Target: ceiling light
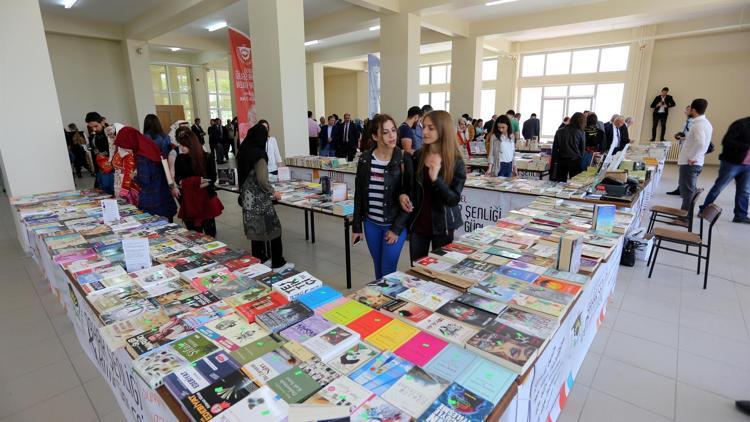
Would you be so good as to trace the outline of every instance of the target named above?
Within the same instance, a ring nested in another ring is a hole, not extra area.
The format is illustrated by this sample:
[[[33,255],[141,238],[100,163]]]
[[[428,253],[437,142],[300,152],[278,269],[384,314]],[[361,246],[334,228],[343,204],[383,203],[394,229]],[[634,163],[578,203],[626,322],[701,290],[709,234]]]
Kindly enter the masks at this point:
[[[380,25],[375,25],[377,26],[373,26],[369,27],[369,30],[372,31],[376,31],[380,30]]]
[[[511,3],[519,0],[497,0],[495,1],[491,1],[484,4],[487,6],[494,6],[507,3]]]
[[[69,9],[73,7],[76,4],[77,0],[63,0],[62,5],[63,5],[65,9]]]
[[[169,51],[170,50],[173,52],[179,51],[182,49],[178,47],[169,47]]]
[[[316,45],[320,43],[320,40],[312,40],[304,43],[304,46],[311,46]]]
[[[227,22],[218,22],[207,27],[206,29],[210,32],[211,32],[224,28],[228,26]]]

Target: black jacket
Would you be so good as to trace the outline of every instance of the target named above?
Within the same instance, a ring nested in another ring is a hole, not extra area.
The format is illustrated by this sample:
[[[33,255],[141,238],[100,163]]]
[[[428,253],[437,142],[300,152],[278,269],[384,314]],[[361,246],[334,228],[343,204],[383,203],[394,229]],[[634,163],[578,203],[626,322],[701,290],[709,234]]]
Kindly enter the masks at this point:
[[[540,123],[539,119],[535,118],[531,118],[523,122],[522,135],[524,139],[532,139],[534,136],[539,137],[540,135]]]
[[[746,156],[750,147],[750,117],[746,117],[735,121],[730,126],[722,141],[723,150],[718,159],[734,164],[741,164]]]
[[[331,132],[331,136],[329,138],[328,131],[329,125],[326,124],[321,126],[321,130],[319,134],[319,137],[322,148],[323,147],[327,146],[329,143],[333,141],[333,137],[336,130],[334,125],[332,128]]]
[[[399,197],[403,192],[403,170],[404,164],[403,153],[399,148],[395,148],[392,156],[384,172],[384,184],[383,211],[385,222],[391,226],[390,230],[399,235],[404,228],[409,216],[400,206]],[[362,225],[368,213],[369,201],[369,183],[371,176],[371,166],[373,154],[372,149],[362,152],[358,162],[355,183],[354,208],[352,228],[354,233],[362,233]]]
[[[605,134],[603,130],[595,126],[588,126],[584,129],[585,139],[585,147],[588,149],[593,149],[597,151],[601,151],[602,145],[604,144]]]
[[[554,136],[552,152],[552,158],[555,160],[574,160],[582,158],[585,147],[585,137],[583,131],[570,125],[566,125],[566,126],[558,130]]]
[[[211,125],[208,129],[209,141],[209,145],[214,146],[218,144],[223,143],[223,135],[221,126]]]
[[[601,152],[606,154],[608,152],[613,140],[613,132],[614,124],[609,122],[604,124],[604,141],[601,148]],[[618,146],[613,153],[622,150],[629,142],[629,135],[628,131],[627,126],[623,124],[619,129],[620,135],[620,141]]]
[[[356,147],[361,133],[361,129],[354,121],[350,121],[347,135],[349,139],[343,139],[344,137],[345,122],[342,121],[333,128],[332,134],[335,148],[340,148],[346,145],[352,146]]]
[[[421,209],[423,197],[423,188],[432,189],[432,208],[431,213],[433,230],[433,234],[439,235],[458,229],[463,225],[459,204],[461,200],[461,196],[466,178],[466,171],[464,162],[461,157],[457,157],[452,181],[449,185],[443,178],[443,171],[441,170],[437,179],[428,186],[423,186],[423,178],[417,175],[417,165],[424,149],[418,149],[412,157],[406,153],[404,159],[405,165],[404,190],[409,196],[414,209],[410,215],[409,228],[412,228]]]
[[[672,95],[666,95],[665,98],[666,108],[665,106],[664,114],[668,114],[670,108],[675,106],[676,104],[673,99]],[[651,103],[650,108],[654,109],[652,113],[657,114],[659,109],[657,106],[658,103],[661,102],[661,95],[657,95]]]

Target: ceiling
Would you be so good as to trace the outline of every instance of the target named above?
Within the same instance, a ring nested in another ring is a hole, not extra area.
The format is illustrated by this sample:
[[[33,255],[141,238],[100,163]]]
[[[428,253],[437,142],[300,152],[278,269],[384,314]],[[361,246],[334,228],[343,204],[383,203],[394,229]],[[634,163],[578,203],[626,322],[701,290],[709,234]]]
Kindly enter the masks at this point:
[[[474,22],[533,13],[567,7],[596,3],[605,0],[523,0],[492,6],[485,6],[486,0],[476,4],[450,11],[449,13],[458,18]]]
[[[92,20],[101,23],[126,24],[150,10],[155,6],[155,0],[78,0],[73,8],[65,9],[62,4],[62,0],[39,0],[42,11],[57,14],[61,14],[87,20]],[[29,1],[27,0],[8,0],[11,1]]]

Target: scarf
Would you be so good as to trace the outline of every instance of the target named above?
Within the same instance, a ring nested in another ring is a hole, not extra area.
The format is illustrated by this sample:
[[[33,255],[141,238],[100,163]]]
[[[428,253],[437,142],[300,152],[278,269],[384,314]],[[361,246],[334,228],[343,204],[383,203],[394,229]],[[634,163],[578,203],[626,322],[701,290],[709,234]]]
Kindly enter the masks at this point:
[[[242,187],[246,178],[250,171],[262,159],[268,162],[268,156],[266,152],[266,145],[268,137],[268,131],[263,124],[256,124],[248,131],[243,141],[241,142],[237,156],[239,186]]]
[[[137,130],[131,127],[123,127],[117,134],[114,142],[115,146],[131,150],[134,155],[143,157],[153,162],[157,163],[161,163],[161,153],[158,146],[151,140],[143,135]]]

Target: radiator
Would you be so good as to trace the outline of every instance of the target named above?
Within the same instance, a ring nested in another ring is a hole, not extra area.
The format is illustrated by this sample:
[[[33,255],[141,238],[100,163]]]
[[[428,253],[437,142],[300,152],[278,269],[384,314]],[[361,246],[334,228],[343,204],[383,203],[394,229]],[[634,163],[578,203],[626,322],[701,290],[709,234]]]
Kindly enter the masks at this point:
[[[677,161],[680,148],[679,142],[672,142],[671,146],[667,153],[667,155],[665,161],[669,163],[676,163]]]

